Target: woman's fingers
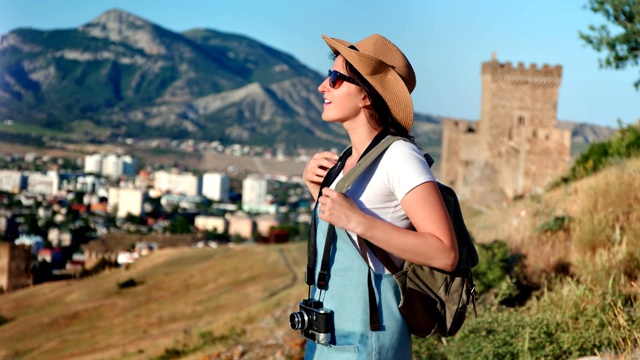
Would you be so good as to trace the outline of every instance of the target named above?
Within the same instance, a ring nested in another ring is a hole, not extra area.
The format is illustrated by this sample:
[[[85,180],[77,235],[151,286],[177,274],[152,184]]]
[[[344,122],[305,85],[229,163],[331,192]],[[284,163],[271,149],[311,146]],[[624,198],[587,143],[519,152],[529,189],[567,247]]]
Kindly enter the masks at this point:
[[[304,180],[316,183],[320,183],[325,176],[328,171],[337,161],[337,154],[327,151],[324,152],[316,153],[311,159],[308,163],[304,172],[303,180]]]

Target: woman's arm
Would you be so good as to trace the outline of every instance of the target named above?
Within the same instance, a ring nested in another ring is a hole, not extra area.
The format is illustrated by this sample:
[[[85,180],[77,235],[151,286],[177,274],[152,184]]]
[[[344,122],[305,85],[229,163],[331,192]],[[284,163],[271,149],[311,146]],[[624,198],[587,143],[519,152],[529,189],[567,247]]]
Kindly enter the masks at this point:
[[[402,198],[401,204],[412,224],[416,230],[405,229],[365,213],[347,196],[334,190],[325,188],[322,195],[318,200],[320,204],[319,218],[336,226],[355,233],[396,256],[412,262],[437,268],[447,271],[453,270],[457,264],[458,254],[457,243],[454,230],[436,182],[430,181],[416,186]]]

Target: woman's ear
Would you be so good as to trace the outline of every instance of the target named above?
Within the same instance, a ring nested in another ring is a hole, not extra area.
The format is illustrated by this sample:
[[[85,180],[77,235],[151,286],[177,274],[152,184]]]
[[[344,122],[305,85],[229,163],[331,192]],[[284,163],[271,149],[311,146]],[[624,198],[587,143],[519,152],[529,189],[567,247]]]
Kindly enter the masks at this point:
[[[366,92],[362,90],[361,93],[361,107],[371,106],[371,101],[369,97]]]

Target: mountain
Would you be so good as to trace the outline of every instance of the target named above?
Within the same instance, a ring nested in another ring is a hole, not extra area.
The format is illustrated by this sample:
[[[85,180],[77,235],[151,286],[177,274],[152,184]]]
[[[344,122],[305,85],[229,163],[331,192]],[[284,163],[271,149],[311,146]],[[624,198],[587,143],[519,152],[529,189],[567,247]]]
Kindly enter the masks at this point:
[[[115,9],[106,12],[78,28],[47,31],[24,28],[16,29],[0,37],[0,120],[11,119],[17,124],[42,127],[59,133],[75,135],[75,141],[90,142],[109,142],[121,137],[219,140],[225,144],[236,143],[264,145],[285,144],[291,147],[334,146],[340,148],[348,142],[342,126],[321,122],[322,98],[316,89],[324,76],[298,62],[294,57],[241,35],[224,33],[208,29],[197,29],[176,33],[122,10]],[[431,151],[438,151],[441,134],[441,118],[417,113],[413,131],[417,141]]]
[[[296,140],[301,143],[316,142],[320,139],[344,139],[341,128],[318,121],[322,107],[322,99],[316,88],[323,77],[290,56],[246,37],[202,29],[176,33],[121,10],[110,10],[90,22],[75,29],[44,31],[29,29],[17,29],[0,37],[0,118],[11,119],[18,123],[36,125],[58,130],[73,131],[75,124],[88,120],[102,129],[108,129],[108,136],[199,138],[260,143]],[[106,137],[101,131],[97,136]]]

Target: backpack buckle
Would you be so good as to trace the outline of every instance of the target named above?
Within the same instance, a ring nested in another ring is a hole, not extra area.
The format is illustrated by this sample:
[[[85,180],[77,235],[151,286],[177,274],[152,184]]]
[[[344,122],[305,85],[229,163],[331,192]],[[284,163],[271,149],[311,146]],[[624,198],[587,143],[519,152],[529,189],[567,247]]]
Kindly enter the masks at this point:
[[[471,283],[471,284],[468,289],[469,296],[468,298],[467,305],[469,302],[470,299],[472,302],[475,317],[477,320],[478,314],[477,316],[476,297],[476,287],[474,283]]]

